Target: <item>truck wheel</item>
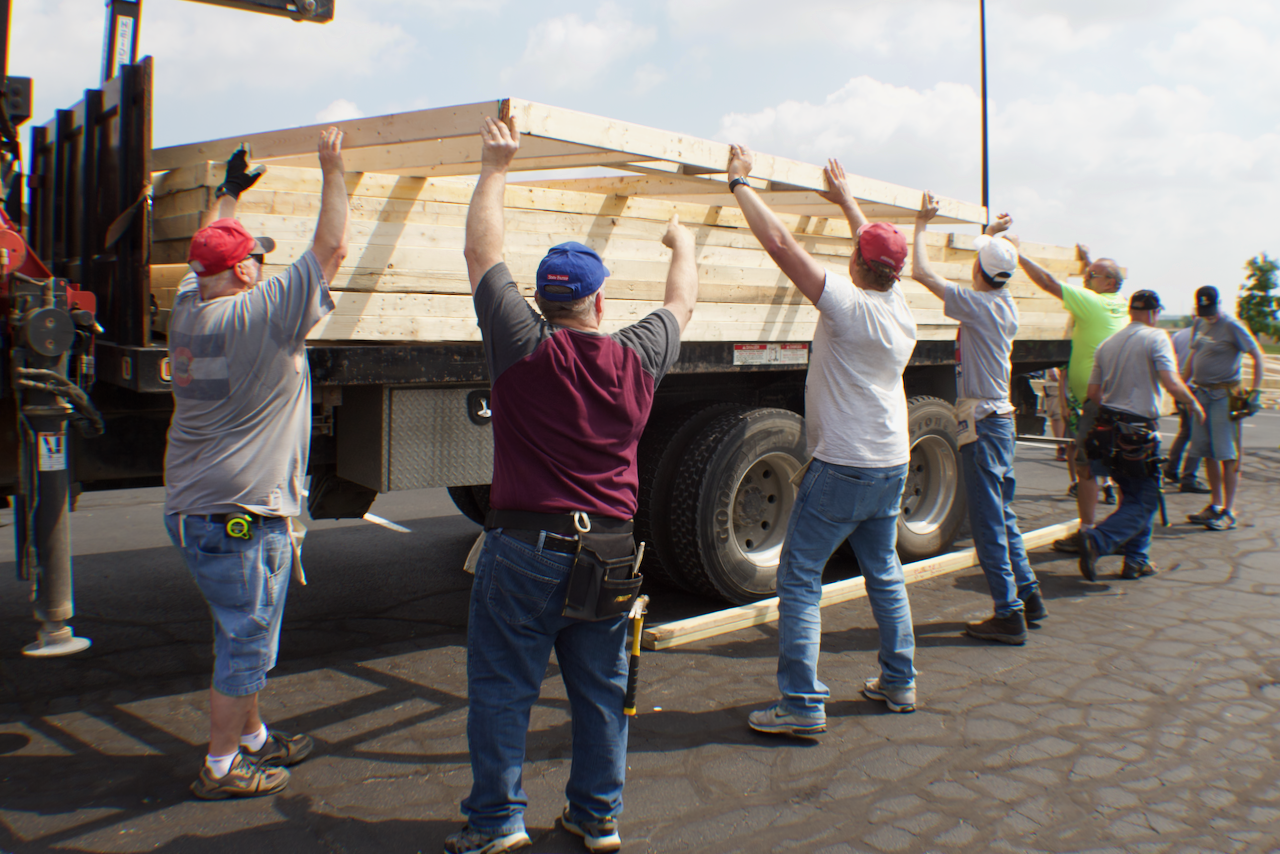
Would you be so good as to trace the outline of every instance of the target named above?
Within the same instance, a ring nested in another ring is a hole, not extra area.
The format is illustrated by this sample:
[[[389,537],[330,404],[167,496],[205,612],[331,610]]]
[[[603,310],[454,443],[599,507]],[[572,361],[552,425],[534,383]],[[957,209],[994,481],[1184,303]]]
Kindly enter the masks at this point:
[[[911,453],[898,523],[897,550],[902,561],[909,562],[936,554],[950,544],[955,537],[967,511],[957,439],[958,426],[953,407],[940,398],[920,396],[908,399],[909,432]]]
[[[490,484],[483,485],[448,487],[448,494],[460,512],[476,524],[483,525],[490,506],[489,502]]]
[[[679,561],[673,553],[670,540],[670,494],[673,481],[683,459],[688,443],[710,420],[731,410],[739,411],[744,408],[734,403],[700,401],[676,407],[651,418],[638,446],[639,494],[638,508],[635,518],[635,536],[637,543],[646,541],[647,547],[641,570],[646,580],[694,591],[683,579]]]
[[[689,444],[674,477],[669,507],[670,545],[677,558],[683,584],[699,592],[719,596],[737,605],[775,594],[777,569],[788,523],[798,490],[789,481],[805,460],[803,418],[788,410],[759,408],[730,411],[710,420]]]

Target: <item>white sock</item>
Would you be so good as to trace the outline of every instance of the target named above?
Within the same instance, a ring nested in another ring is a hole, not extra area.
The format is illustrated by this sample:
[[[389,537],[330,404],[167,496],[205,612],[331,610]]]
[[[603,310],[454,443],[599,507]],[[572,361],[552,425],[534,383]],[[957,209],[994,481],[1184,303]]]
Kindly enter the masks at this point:
[[[241,736],[240,743],[242,747],[246,747],[249,751],[254,752],[261,750],[268,737],[268,730],[264,722],[256,733]]]
[[[229,771],[231,766],[239,754],[238,750],[223,756],[207,755],[205,765],[210,769],[214,776],[220,778],[226,775]]]
[[[1224,512],[1224,507],[1216,505],[1211,505],[1211,510],[1216,514],[1220,514]]]

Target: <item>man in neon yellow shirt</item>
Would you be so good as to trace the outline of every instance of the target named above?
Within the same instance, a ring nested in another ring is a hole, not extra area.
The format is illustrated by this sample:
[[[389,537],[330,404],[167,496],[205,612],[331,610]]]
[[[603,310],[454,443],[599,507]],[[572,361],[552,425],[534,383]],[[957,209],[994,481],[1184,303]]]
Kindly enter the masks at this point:
[[[1085,457],[1082,443],[1096,415],[1097,403],[1086,401],[1088,384],[1098,346],[1111,335],[1129,325],[1128,306],[1119,293],[1123,280],[1122,270],[1114,260],[1105,258],[1090,263],[1086,247],[1080,246],[1079,251],[1086,265],[1084,287],[1060,283],[1054,276],[1026,257],[1019,256],[1020,266],[1038,287],[1061,300],[1073,319],[1072,349],[1067,371],[1069,402],[1085,401],[1076,430],[1075,467],[1078,479],[1077,499],[1081,528],[1094,525],[1098,488],[1096,477],[1108,475],[1101,463],[1092,463]],[[1054,543],[1059,550],[1075,551],[1077,541],[1074,537]]]

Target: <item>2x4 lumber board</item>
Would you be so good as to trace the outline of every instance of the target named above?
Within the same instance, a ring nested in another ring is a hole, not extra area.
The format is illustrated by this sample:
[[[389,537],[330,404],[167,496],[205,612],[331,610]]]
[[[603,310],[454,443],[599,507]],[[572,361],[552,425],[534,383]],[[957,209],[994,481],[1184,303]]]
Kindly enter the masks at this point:
[[[517,127],[524,133],[626,152],[634,156],[673,162],[714,172],[724,172],[729,160],[729,148],[726,144],[512,98],[504,102],[504,114],[515,118]],[[755,152],[752,172],[755,177],[770,181],[774,189],[790,188],[820,190],[826,188],[822,167]],[[850,188],[857,198],[913,209],[919,209],[921,191],[851,174],[847,177]],[[940,214],[966,222],[986,223],[985,208],[951,199],[940,199]]]
[[[351,149],[373,146],[390,146],[401,143],[459,136],[476,136],[485,116],[498,118],[501,107],[499,100],[437,108],[299,127],[154,149],[151,156],[152,169],[162,171],[194,165],[200,161],[224,161],[243,143],[251,144],[252,161],[262,163],[298,155],[310,155],[314,161],[318,138],[327,127],[336,126],[344,133],[344,148]]]
[[[646,649],[655,650],[668,649],[742,629],[774,622],[778,619],[778,600],[774,598],[763,601],[647,628],[642,633],[642,644]],[[966,569],[978,564],[975,549],[967,549],[908,564],[903,567],[907,585]],[[858,577],[823,585],[820,608],[866,597],[865,579]],[[1027,549],[1037,548],[1074,533],[1079,527],[1079,521],[1075,520],[1042,528],[1022,535]]]

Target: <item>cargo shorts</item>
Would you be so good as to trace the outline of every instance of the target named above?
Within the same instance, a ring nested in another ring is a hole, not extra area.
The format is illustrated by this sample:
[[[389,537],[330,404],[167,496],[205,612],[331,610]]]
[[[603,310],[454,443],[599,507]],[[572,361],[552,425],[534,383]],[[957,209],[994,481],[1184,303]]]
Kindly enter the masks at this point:
[[[203,516],[179,516],[175,514],[165,516],[170,538],[183,554],[186,565],[209,607],[214,626],[214,689],[228,697],[250,696],[265,687],[267,674],[276,664],[280,632],[293,558],[288,519],[274,517],[253,525],[253,539],[246,540],[227,535],[225,525]]]

